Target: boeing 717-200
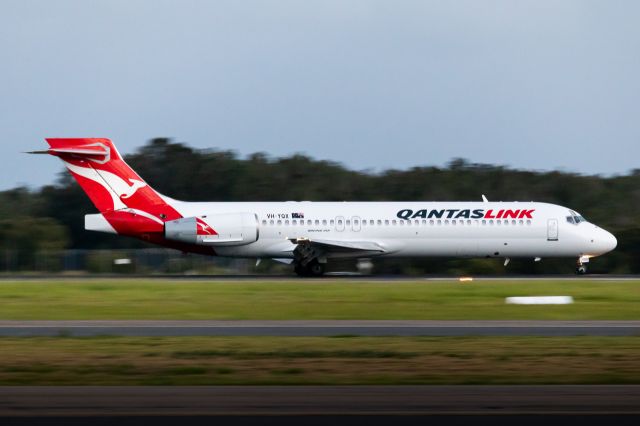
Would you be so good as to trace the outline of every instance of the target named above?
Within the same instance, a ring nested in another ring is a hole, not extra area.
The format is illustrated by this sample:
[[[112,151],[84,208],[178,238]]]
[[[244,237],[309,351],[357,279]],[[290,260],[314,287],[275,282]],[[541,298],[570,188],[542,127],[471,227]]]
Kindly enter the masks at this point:
[[[585,273],[590,258],[612,251],[618,242],[612,234],[586,220],[578,213],[564,206],[533,202],[488,202],[485,197],[481,202],[428,202],[424,201],[384,202],[188,202],[174,200],[155,191],[127,165],[111,141],[103,138],[48,138],[49,150],[33,152],[49,154],[60,158],[99,211],[85,216],[85,229],[135,237],[154,244],[203,255],[249,258],[271,258],[293,263],[296,273],[305,276],[319,276],[324,273],[326,264],[334,259],[388,257],[414,257],[423,256],[505,258],[505,265],[510,258],[521,257],[535,259],[554,257],[571,257],[577,259],[577,273]],[[206,181],[193,184],[206,185]]]

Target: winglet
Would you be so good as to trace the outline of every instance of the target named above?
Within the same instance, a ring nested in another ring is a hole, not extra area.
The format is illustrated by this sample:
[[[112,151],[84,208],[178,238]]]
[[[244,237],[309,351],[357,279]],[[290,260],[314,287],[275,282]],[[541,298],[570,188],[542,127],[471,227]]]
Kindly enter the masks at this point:
[[[482,198],[483,202],[487,203],[488,202],[489,202],[485,195],[483,194],[482,193]]]

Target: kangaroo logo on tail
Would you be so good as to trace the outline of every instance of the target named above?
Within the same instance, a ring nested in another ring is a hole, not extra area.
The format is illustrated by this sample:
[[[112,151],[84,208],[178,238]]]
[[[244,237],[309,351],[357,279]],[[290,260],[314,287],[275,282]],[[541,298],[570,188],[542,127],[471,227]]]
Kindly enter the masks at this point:
[[[121,198],[125,199],[129,198],[134,195],[137,191],[137,190],[146,186],[148,185],[144,182],[140,180],[129,178],[131,179],[127,179],[133,184],[128,189],[128,190],[120,195]]]

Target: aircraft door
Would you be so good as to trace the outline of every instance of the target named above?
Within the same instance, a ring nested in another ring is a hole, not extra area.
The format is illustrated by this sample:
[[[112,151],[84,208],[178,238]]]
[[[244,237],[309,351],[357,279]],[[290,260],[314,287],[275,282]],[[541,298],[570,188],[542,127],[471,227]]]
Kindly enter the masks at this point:
[[[337,216],[335,219],[335,225],[336,231],[341,232],[343,232],[345,228],[345,218],[342,216]]]
[[[558,241],[558,220],[556,219],[548,219],[547,234],[547,240],[550,241]]]
[[[360,217],[355,216],[353,217],[352,218],[352,230],[355,232],[359,232],[361,229],[361,221]]]

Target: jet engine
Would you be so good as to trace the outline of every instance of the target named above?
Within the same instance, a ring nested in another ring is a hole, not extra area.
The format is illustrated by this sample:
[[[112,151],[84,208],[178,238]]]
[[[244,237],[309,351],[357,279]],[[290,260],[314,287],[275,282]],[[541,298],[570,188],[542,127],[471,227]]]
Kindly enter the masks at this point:
[[[258,240],[259,235],[257,214],[251,213],[229,213],[227,214],[215,214],[183,218],[165,222],[164,227],[164,235],[166,239],[192,244],[214,246],[232,246],[249,244]]]

